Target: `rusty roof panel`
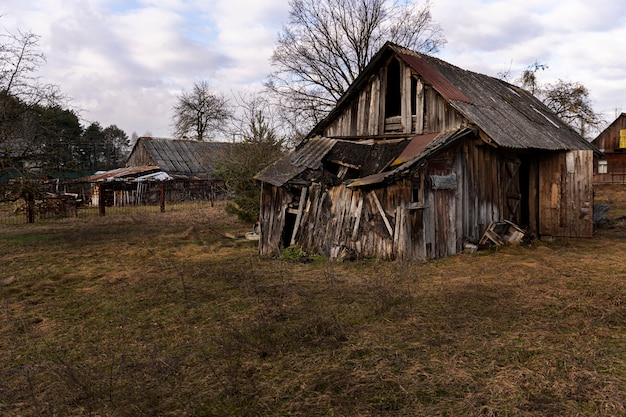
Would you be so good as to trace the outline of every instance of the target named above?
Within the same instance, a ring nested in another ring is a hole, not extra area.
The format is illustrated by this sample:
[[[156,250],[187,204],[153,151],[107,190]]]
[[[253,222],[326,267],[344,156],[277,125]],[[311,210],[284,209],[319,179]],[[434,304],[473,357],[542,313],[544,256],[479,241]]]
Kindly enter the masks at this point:
[[[137,177],[160,171],[159,166],[147,166],[125,167],[97,173],[89,176],[77,179],[76,182],[86,182],[90,183],[110,181],[123,180]]]
[[[433,66],[429,64],[427,60],[418,55],[403,52],[399,52],[398,55],[416,71],[446,99],[459,101],[467,103],[471,103],[471,100],[449,80]]]
[[[390,166],[396,166],[408,161],[419,155],[423,151],[425,147],[433,141],[439,134],[437,132],[432,134],[418,135],[413,137],[407,146],[404,150],[393,162]]]
[[[347,186],[351,188],[377,184],[396,178],[402,175],[417,163],[422,160],[466,135],[474,133],[474,130],[469,128],[461,128],[437,134],[419,135],[415,136],[402,154],[394,162],[395,169],[371,175],[351,181]],[[404,161],[400,163],[395,163],[402,158]]]

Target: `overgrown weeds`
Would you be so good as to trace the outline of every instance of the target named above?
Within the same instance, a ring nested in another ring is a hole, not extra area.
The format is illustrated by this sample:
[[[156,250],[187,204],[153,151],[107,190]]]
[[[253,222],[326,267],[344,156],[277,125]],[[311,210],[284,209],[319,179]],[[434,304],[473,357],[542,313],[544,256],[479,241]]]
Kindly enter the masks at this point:
[[[491,254],[461,255],[431,262],[383,262],[371,259],[340,263],[320,259],[314,262],[259,258],[254,243],[223,238],[222,231],[244,231],[249,227],[216,210],[202,213],[159,213],[143,218],[94,219],[4,228],[0,237],[0,362],[0,414],[8,416],[92,415],[113,416],[168,415],[186,416],[329,415],[467,415],[537,416],[542,415],[622,415],[626,413],[626,283],[626,266],[616,254],[626,251],[625,228],[613,222],[590,240],[571,240],[504,248]]]

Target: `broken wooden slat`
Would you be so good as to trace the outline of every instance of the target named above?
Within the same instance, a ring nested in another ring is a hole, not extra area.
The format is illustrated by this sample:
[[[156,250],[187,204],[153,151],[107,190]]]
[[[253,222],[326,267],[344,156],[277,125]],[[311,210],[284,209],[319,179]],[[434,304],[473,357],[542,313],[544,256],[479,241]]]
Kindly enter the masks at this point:
[[[295,244],[295,240],[300,224],[304,207],[305,207],[305,202],[307,191],[307,187],[302,187],[296,218],[294,227],[290,242],[290,246]]]
[[[371,200],[373,200],[373,204],[377,207],[383,219],[385,225],[388,231],[390,236],[393,237],[393,230],[386,215],[380,202],[374,191],[373,191],[368,194],[368,195]]]
[[[356,218],[354,226],[352,233],[352,239],[356,239],[357,237],[358,232],[359,228],[363,205],[363,195],[364,194],[360,193],[355,215]]]

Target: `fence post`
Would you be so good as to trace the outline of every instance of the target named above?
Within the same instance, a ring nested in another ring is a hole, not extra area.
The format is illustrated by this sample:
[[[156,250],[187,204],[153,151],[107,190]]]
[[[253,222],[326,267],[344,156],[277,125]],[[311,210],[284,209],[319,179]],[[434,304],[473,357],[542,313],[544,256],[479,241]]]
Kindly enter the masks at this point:
[[[160,184],[160,212],[165,212],[165,183],[163,180]]]
[[[34,223],[35,221],[35,205],[36,205],[33,193],[29,192],[28,190],[25,194],[26,208],[27,222],[30,223]]]
[[[99,210],[99,215],[101,216],[105,216],[106,211],[105,204],[105,187],[103,182],[99,186],[98,204]]]

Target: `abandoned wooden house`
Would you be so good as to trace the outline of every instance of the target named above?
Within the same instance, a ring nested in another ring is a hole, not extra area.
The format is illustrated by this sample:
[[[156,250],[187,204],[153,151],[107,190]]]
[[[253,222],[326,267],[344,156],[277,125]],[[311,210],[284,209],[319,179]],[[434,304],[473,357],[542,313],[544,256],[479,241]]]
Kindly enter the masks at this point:
[[[273,254],[290,245],[301,246],[305,251],[335,258],[350,256],[392,259],[432,259],[461,252],[466,244],[477,244],[493,222],[508,221],[539,237],[590,237],[592,233],[592,172],[594,148],[527,91],[498,79],[461,69],[441,60],[387,43],[375,56],[324,120],[318,124],[294,151],[256,175],[261,184],[260,231],[259,250],[261,254]]]
[[[594,183],[611,183],[626,184],[626,113],[622,113],[611,124],[591,142],[604,154],[594,160],[594,175],[593,179]]]
[[[164,198],[170,202],[196,200],[212,201],[226,196],[227,191],[224,182],[215,173],[216,163],[226,157],[232,146],[232,143],[216,142],[202,142],[187,140],[177,140],[161,138],[141,137],[137,141],[126,163],[126,167],[95,174],[79,181],[92,184],[91,203],[98,206],[102,202],[107,206],[113,206],[139,204],[157,204]]]

